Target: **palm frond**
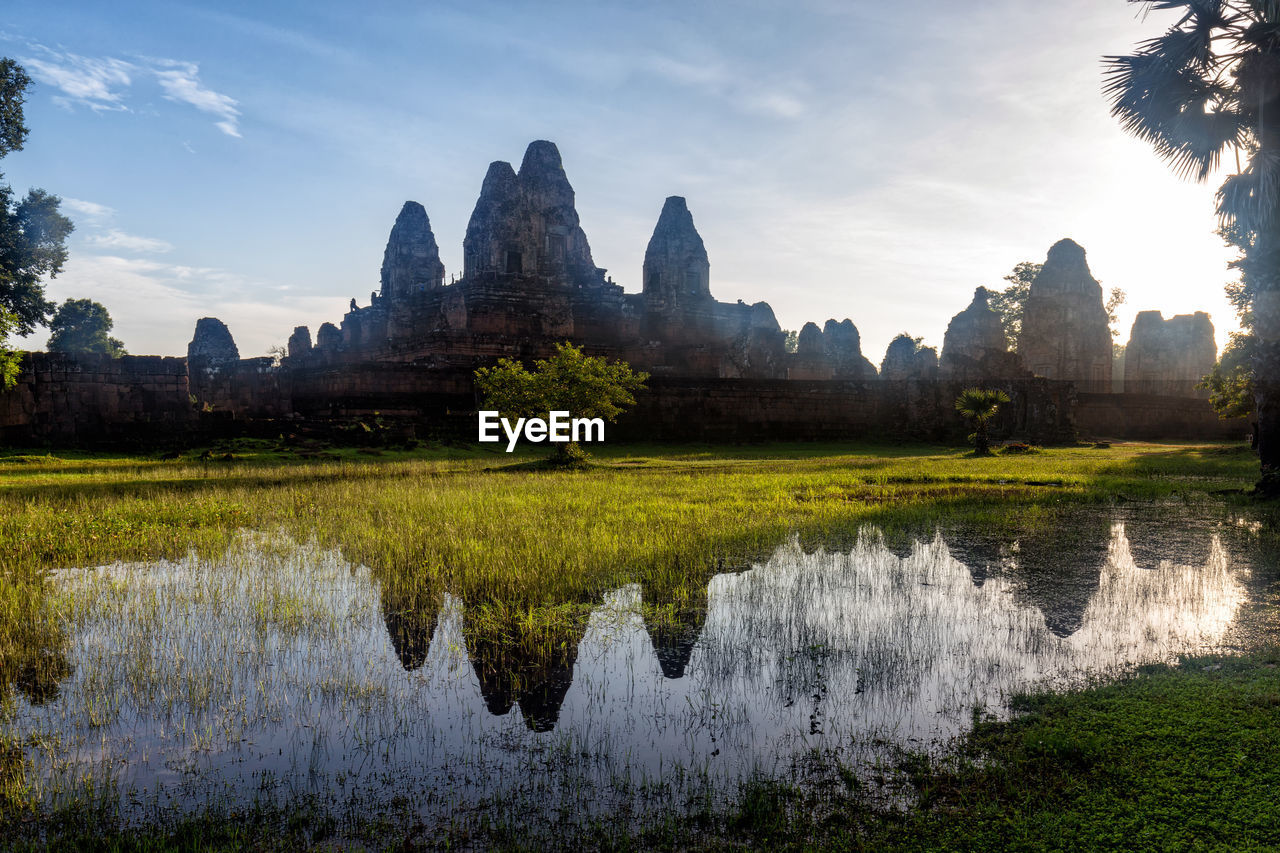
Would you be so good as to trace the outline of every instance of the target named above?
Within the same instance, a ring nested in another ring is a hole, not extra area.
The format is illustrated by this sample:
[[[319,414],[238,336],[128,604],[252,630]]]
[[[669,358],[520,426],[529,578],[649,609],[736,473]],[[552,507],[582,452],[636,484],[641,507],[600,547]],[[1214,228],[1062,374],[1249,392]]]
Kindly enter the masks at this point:
[[[1227,105],[1231,98],[1231,91],[1201,70],[1185,63],[1177,64],[1160,55],[1140,53],[1135,55],[1105,57],[1103,93],[1111,99],[1111,111],[1126,132],[1152,145],[1160,156],[1168,161],[1178,174],[1202,180],[1216,169],[1224,149],[1240,143],[1241,133],[1236,115]]]

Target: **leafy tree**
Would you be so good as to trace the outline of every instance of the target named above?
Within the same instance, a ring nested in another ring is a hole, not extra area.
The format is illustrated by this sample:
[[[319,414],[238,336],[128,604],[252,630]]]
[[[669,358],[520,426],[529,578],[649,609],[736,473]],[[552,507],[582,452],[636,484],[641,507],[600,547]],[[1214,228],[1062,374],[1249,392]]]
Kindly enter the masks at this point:
[[[1239,291],[1227,293],[1244,309],[1244,319],[1255,338],[1253,396],[1258,417],[1257,442],[1261,466],[1260,494],[1280,494],[1280,325],[1280,84],[1280,3],[1275,0],[1134,0],[1149,9],[1179,10],[1180,18],[1164,35],[1141,42],[1132,55],[1106,57],[1104,91],[1111,101],[1112,112],[1127,132],[1147,142],[1181,176],[1204,182],[1220,167],[1226,154],[1234,154],[1235,171],[1226,178],[1217,193],[1217,209],[1226,241],[1240,251],[1232,265],[1241,272]]]
[[[6,348],[3,344],[7,339],[8,335],[16,328],[17,319],[11,314],[0,307],[0,391],[7,390],[16,384],[20,366],[21,356],[19,352]]]
[[[989,300],[992,309],[1000,315],[1010,349],[1016,349],[1017,340],[1020,333],[1024,307],[1029,294],[1030,286],[1042,268],[1041,264],[1026,261],[1016,264],[1011,273],[1003,278],[1011,284],[1001,291],[991,290]]]
[[[31,189],[22,200],[16,201],[11,187],[0,183],[0,308],[10,317],[4,336],[0,336],[0,353],[8,353],[4,346],[8,334],[26,335],[45,322],[55,306],[45,298],[43,278],[57,276],[67,258],[65,241],[73,229],[72,222],[59,212],[60,199],[39,189]],[[0,60],[0,157],[22,149],[28,133],[24,120],[25,93],[32,82],[23,68],[12,59],[4,58]]]
[[[1110,333],[1113,338],[1117,337],[1120,332],[1116,326],[1118,310],[1119,306],[1126,302],[1127,296],[1126,292],[1119,288],[1111,288],[1109,292],[1108,298],[1104,306],[1108,320]]]
[[[798,349],[798,332],[795,330],[784,330],[784,348],[787,353],[796,353]]]
[[[970,438],[974,443],[976,456],[990,456],[987,424],[998,412],[1000,405],[1010,402],[1009,396],[1002,390],[990,390],[977,387],[972,387],[962,391],[955,401],[955,408],[962,416],[975,424],[975,432]]]
[[[1210,373],[1204,377],[1198,387],[1210,390],[1209,402],[1221,418],[1240,417],[1250,417],[1253,422],[1255,445],[1257,440],[1256,409],[1254,395],[1254,363],[1257,340],[1251,335],[1240,333],[1232,333],[1228,343]]]
[[[122,341],[107,335],[113,327],[113,322],[106,308],[99,303],[88,299],[67,299],[56,311],[50,323],[51,335],[48,344],[48,351],[70,353],[96,353],[119,357],[126,354]]]
[[[507,418],[547,417],[551,411],[567,411],[575,418],[601,418],[612,423],[625,408],[635,403],[634,392],[643,387],[647,374],[633,371],[628,364],[585,355],[581,349],[567,342],[556,345],[556,353],[549,358],[535,361],[532,371],[514,359],[500,359],[496,366],[477,369],[476,383],[488,406]],[[586,455],[575,442],[553,444],[552,461],[561,464],[581,461]]]

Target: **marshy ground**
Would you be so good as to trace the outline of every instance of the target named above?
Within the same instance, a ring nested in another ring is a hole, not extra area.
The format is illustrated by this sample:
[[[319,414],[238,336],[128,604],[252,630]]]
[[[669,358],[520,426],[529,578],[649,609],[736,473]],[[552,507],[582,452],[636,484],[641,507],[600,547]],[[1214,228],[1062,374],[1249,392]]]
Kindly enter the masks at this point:
[[[1120,444],[973,458],[954,448],[919,446],[608,447],[583,471],[538,470],[530,457],[466,448],[295,451],[271,442],[241,442],[169,459],[142,456],[15,453],[0,457],[0,830],[4,843],[219,848],[325,846],[851,847],[873,849],[1238,848],[1280,846],[1280,821],[1271,805],[1280,775],[1280,675],[1276,670],[1277,512],[1246,497],[1257,461],[1244,447]]]

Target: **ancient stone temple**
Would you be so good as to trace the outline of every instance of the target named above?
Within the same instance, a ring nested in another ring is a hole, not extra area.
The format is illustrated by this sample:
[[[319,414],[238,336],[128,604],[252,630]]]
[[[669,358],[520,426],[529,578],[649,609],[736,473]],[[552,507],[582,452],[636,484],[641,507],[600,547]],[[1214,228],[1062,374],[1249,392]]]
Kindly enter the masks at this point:
[[[1203,312],[1180,315],[1164,320],[1160,311],[1142,311],[1135,319],[1125,351],[1124,374],[1124,392],[1130,393],[1156,394],[1182,396],[1207,396],[1207,391],[1195,387],[1211,370],[1218,357],[1210,315]]]
[[[415,201],[405,203],[392,229],[381,269],[381,289],[364,308],[354,303],[338,328],[320,328],[314,348],[301,345],[309,331],[295,329],[298,346],[290,348],[289,362],[296,367],[382,362],[409,363],[466,373],[499,357],[533,358],[548,355],[556,342],[569,340],[595,354],[622,359],[655,375],[784,378],[789,368],[783,334],[768,303],[723,303],[711,296],[709,258],[684,198],[667,197],[645,254],[641,293],[628,294],[597,267],[575,206],[575,196],[554,143],[537,140],[529,145],[518,172],[507,162],[492,162],[484,178],[463,242],[464,267],[461,278],[446,285],[438,247],[425,209]]]
[[[1044,265],[1032,284],[1025,306],[1017,349],[1023,364],[1037,376],[1073,381],[1080,390],[1105,392],[1110,389],[1112,366],[1112,345],[1101,285],[1093,278],[1088,266],[1084,249],[1072,240],[1064,238],[1050,248]]]
[[[821,330],[814,322],[806,323],[798,335],[797,350],[791,358],[787,377],[794,379],[836,379],[859,380],[875,379],[877,375],[876,367],[861,353],[860,333],[849,318],[839,322],[830,318]]]
[[[227,326],[218,318],[206,317],[197,321],[192,341],[188,344],[188,362],[194,368],[214,368],[237,361],[240,357],[238,349]]]
[[[1133,394],[1107,393],[1112,349],[1100,286],[1090,273],[1083,249],[1068,239],[1055,244],[1030,292],[1017,354],[1006,351],[1003,332],[982,288],[947,328],[943,357],[904,334],[888,346],[880,371],[862,354],[860,333],[851,319],[803,324],[793,353],[769,303],[720,302],[711,291],[710,256],[686,199],[670,195],[657,211],[635,291],[628,293],[596,264],[559,151],[547,140],[530,143],[518,171],[505,161],[489,164],[463,239],[463,270],[448,278],[426,208],[405,201],[391,227],[379,271],[380,287],[363,306],[354,298],[341,322],[292,329],[284,357],[241,358],[227,326],[213,317],[199,320],[186,359],[27,353],[14,388],[0,393],[0,440],[14,443],[191,440],[193,435],[266,434],[300,442],[308,435],[373,436],[380,441],[475,438],[476,369],[506,357],[527,361],[547,356],[563,341],[651,374],[635,405],[610,428],[610,440],[846,440],[867,437],[962,439],[968,429],[953,408],[956,395],[968,384],[989,383],[1011,394],[994,427],[995,435],[1036,442],[1072,441],[1078,436],[1151,438],[1234,437],[1241,425],[1221,423],[1206,401],[1174,397],[1213,362],[1212,329],[1204,315],[1170,320],[1140,315],[1130,347],[1132,382]],[[505,709],[517,701],[537,727],[553,721],[574,663],[570,657],[531,661],[520,684],[490,680],[482,654],[476,674],[490,708]],[[706,609],[691,602],[677,630],[650,628],[665,674],[680,676]],[[436,618],[429,608],[409,619],[397,604],[386,617],[398,653],[408,669],[420,664],[426,645],[415,637]]]
[[[935,348],[920,345],[915,339],[904,333],[894,338],[888,346],[880,370],[880,378],[888,380],[930,380],[938,378],[938,356]]]
[[[384,254],[380,278],[382,299],[392,300],[414,292],[434,290],[443,286],[444,267],[439,257],[439,250],[425,209],[418,202],[406,201],[393,226]]]
[[[1020,377],[1026,373],[1017,354],[1010,352],[1000,315],[989,306],[990,293],[986,288],[978,287],[968,308],[953,317],[945,333],[939,368],[941,378],[972,382],[993,379],[1004,379]]]
[[[685,199],[677,196],[667,198],[646,250],[643,267],[643,290],[647,312],[654,318],[676,313],[684,306],[701,306],[711,301],[709,263],[704,244],[696,229]]]

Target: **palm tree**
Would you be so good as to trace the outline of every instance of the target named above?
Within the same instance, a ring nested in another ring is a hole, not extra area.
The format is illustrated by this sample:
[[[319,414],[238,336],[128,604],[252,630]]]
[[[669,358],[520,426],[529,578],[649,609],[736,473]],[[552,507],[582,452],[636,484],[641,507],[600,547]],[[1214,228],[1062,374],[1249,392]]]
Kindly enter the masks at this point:
[[[974,442],[976,456],[989,456],[990,452],[987,431],[987,423],[997,412],[1001,404],[1010,402],[1009,396],[1002,390],[989,390],[976,387],[972,387],[962,391],[955,401],[955,408],[965,418],[975,423]]]
[[[1258,447],[1261,463],[1260,494],[1280,494],[1280,276],[1280,0],[1128,0],[1152,10],[1181,10],[1181,18],[1162,36],[1142,42],[1133,55],[1104,57],[1104,90],[1123,129],[1148,143],[1182,176],[1206,181],[1231,153],[1235,168],[1217,192],[1217,209],[1224,237],[1242,252],[1233,265],[1240,270],[1247,306],[1241,317],[1257,338],[1254,393],[1258,419]]]

